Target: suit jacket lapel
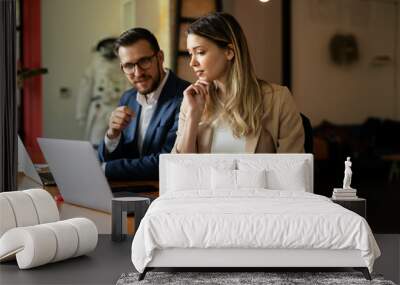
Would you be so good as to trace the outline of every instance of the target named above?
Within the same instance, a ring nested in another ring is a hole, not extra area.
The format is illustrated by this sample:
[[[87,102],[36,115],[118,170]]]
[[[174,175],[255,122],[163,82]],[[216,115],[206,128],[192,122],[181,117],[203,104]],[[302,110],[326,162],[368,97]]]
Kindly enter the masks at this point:
[[[157,103],[156,109],[154,111],[144,138],[143,145],[142,153],[145,154],[147,153],[151,140],[159,123],[164,115],[167,111],[169,107],[173,102],[171,99],[172,97],[173,99],[177,91],[176,83],[176,79],[173,73],[171,71],[167,80],[164,86]]]
[[[263,126],[267,128],[268,131],[272,122],[268,117],[270,117],[269,116],[272,104],[271,105],[272,100],[272,96],[266,96],[264,93],[263,100],[263,116],[261,120],[261,125],[255,134],[246,137],[245,149],[246,153],[256,153],[257,146],[260,139],[261,134],[261,130]]]
[[[125,132],[126,135],[129,141],[131,141],[135,140],[141,112],[141,107],[136,100],[136,96],[134,96],[134,98],[128,105],[128,107],[132,109],[135,113],[136,118],[132,120],[128,127],[127,132]]]
[[[259,130],[254,134],[246,137],[245,146],[245,152],[248,153],[255,153],[256,151],[257,144],[259,140],[261,132],[261,128],[259,128]]]
[[[157,106],[153,114],[150,122],[146,132],[143,144],[143,148],[142,152],[143,154],[147,153],[150,143],[155,133],[155,131],[162,117],[168,110],[168,107],[173,103],[170,101],[168,102],[161,102],[157,103]]]

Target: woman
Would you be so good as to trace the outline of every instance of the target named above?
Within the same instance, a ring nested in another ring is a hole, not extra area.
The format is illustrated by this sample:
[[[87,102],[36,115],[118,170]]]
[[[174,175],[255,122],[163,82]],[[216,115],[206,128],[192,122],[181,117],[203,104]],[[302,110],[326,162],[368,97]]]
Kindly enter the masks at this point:
[[[297,153],[304,152],[304,131],[300,115],[288,89],[284,87],[267,83],[257,78],[251,61],[246,38],[240,26],[233,16],[225,13],[214,13],[199,19],[189,26],[187,41],[187,48],[191,56],[190,64],[199,79],[184,91],[184,99],[181,107],[177,137],[173,152],[178,153],[285,153]]]

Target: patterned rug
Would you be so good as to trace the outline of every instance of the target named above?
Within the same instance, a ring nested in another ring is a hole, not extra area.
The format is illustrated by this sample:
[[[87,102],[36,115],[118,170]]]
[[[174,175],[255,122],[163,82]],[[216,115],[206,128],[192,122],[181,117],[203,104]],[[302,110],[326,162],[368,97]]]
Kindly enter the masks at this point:
[[[152,284],[162,285],[165,284],[178,285],[195,284],[209,284],[218,285],[216,284],[228,285],[265,284],[270,285],[315,284],[339,285],[354,284],[363,284],[396,285],[392,281],[386,280],[380,275],[372,275],[373,281],[366,280],[361,272],[148,272],[144,280],[138,281],[139,273],[134,273],[122,274],[116,284],[119,285],[128,285],[141,284],[139,285]]]

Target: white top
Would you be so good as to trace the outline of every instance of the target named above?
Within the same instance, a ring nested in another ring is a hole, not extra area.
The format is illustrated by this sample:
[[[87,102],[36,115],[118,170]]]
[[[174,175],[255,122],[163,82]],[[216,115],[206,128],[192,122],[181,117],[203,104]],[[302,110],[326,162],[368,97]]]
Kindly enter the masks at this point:
[[[142,106],[141,114],[139,119],[138,132],[138,145],[139,153],[143,152],[142,151],[144,138],[151,119],[156,108],[159,97],[164,86],[165,85],[169,75],[169,70],[165,69],[166,74],[163,80],[156,90],[146,95],[140,94],[138,91],[137,98],[137,102]],[[114,139],[109,139],[105,134],[105,145],[107,149],[110,153],[114,151],[117,147],[119,143],[121,135]]]
[[[211,149],[211,153],[245,153],[245,137],[237,138],[234,137],[231,128],[226,124],[221,124],[214,127],[214,131],[212,144]]]

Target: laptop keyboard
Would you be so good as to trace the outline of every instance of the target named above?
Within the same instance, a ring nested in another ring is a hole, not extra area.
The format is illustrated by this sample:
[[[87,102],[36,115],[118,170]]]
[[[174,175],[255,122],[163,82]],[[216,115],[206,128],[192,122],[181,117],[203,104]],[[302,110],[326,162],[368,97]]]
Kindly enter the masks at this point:
[[[38,172],[39,176],[45,186],[55,186],[56,184],[53,175],[49,172]]]

